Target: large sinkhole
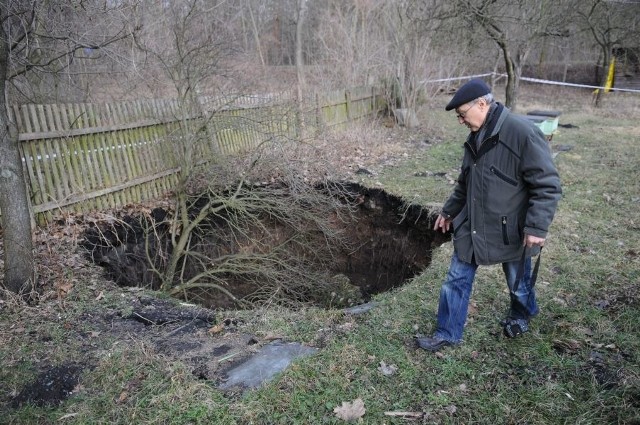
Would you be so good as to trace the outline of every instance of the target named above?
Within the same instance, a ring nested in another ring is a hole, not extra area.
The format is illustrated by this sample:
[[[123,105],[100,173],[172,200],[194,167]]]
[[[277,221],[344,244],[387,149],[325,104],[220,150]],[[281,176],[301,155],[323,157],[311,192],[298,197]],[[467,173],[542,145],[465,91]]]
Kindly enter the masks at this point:
[[[307,190],[282,186],[264,186],[230,190],[221,194],[210,193],[191,200],[184,215],[161,208],[95,223],[85,231],[82,244],[93,261],[103,267],[111,279],[121,286],[133,286],[164,290],[175,296],[213,308],[236,308],[276,302],[293,305],[303,303],[331,307],[340,307],[366,302],[372,295],[400,286],[430,265],[432,250],[451,237],[431,230],[437,213],[423,206],[409,205],[400,198],[377,188],[368,188],[355,183],[330,183]],[[197,219],[198,225],[189,227]]]

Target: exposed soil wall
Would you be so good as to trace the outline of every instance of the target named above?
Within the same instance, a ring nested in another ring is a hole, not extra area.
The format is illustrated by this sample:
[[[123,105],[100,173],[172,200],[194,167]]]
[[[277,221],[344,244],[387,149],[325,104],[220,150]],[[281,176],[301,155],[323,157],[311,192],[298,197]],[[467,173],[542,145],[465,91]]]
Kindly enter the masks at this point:
[[[327,268],[327,283],[329,292],[339,298],[349,299],[350,304],[365,301],[372,295],[401,285],[430,265],[432,249],[448,240],[450,236],[434,232],[432,228],[437,213],[418,205],[407,206],[402,199],[377,188],[367,188],[355,183],[349,183],[344,186],[357,207],[351,221],[333,220],[331,224],[341,229],[349,243],[332,251],[333,262],[321,265]],[[151,236],[145,229],[150,228],[150,221],[162,222],[168,212],[157,208],[145,217],[126,216],[120,221],[98,225],[86,231],[83,245],[93,260],[104,267],[109,276],[121,286],[141,286],[157,288],[159,284],[158,278],[151,270],[148,259],[159,253],[169,253],[171,248],[166,234],[160,225]],[[256,290],[256,282],[244,281],[236,276],[230,276],[227,289],[240,299]],[[223,223],[218,223],[219,234],[207,237],[216,239],[214,244],[219,250],[218,254],[230,255],[233,249],[244,249],[241,243],[236,245],[228,242]],[[209,307],[232,307],[229,298],[221,295],[215,299],[209,299],[205,304]],[[265,220],[265,226],[269,226],[280,237],[272,239],[275,245],[287,236],[276,221]],[[323,249],[323,235],[316,232],[310,232],[309,236],[319,249]],[[317,295],[317,304],[329,304],[323,295]],[[146,255],[150,249],[153,255]],[[308,257],[308,252],[300,252]]]

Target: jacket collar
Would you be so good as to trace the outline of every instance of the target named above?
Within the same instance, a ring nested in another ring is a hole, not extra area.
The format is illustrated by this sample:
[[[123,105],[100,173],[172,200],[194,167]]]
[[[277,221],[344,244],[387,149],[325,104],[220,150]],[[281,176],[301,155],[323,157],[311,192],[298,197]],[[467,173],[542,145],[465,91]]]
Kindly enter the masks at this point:
[[[502,124],[507,115],[508,109],[500,103],[496,102],[489,111],[485,122],[482,128],[477,132],[471,133],[467,139],[465,147],[470,150],[475,161],[499,142],[499,131]],[[483,140],[478,145],[476,142],[476,137],[480,134],[482,134]]]

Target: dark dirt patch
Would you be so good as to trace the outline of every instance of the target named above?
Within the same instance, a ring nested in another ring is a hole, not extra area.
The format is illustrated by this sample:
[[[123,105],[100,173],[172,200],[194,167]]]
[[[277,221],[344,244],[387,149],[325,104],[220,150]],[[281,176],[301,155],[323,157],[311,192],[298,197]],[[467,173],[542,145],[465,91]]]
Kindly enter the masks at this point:
[[[132,306],[132,310],[130,314],[125,314],[121,319],[128,320],[133,320],[148,326],[151,325],[160,325],[180,323],[184,323],[184,325],[174,331],[174,333],[183,332],[212,325],[215,321],[215,315],[210,311],[202,309],[182,308],[176,306],[168,300],[161,300],[149,298],[140,298],[135,300]]]
[[[26,403],[33,404],[39,406],[51,406],[56,405],[65,400],[72,394],[80,378],[80,374],[85,366],[78,364],[62,364],[64,365],[54,366],[40,373],[34,381],[26,385],[12,401],[11,406],[16,409]]]
[[[142,344],[154,353],[184,363],[196,378],[216,382],[221,380],[222,368],[228,368],[230,360],[237,361],[245,359],[271,340],[263,340],[242,330],[243,323],[232,317],[217,319],[214,311],[201,307],[132,292],[124,292],[117,308],[102,308],[95,311],[81,313],[73,322],[79,325],[69,326],[66,337],[70,347],[78,347],[83,363],[45,364],[39,368],[43,370],[33,381],[25,383],[16,396],[3,400],[0,396],[0,405],[4,403],[11,408],[18,408],[25,404],[40,406],[55,406],[73,395],[84,374],[98,361],[98,352],[126,344]],[[77,357],[78,353],[68,352],[69,356]],[[40,338],[36,332],[33,337]]]

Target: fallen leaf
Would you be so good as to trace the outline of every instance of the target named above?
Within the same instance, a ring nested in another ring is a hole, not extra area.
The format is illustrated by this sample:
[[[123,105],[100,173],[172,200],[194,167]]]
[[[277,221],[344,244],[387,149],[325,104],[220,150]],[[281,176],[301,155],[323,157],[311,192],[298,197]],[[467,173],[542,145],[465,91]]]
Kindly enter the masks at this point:
[[[342,405],[338,407],[335,407],[333,411],[338,418],[343,420],[348,421],[356,420],[360,418],[365,414],[366,410],[362,399],[358,398],[352,402],[342,402]]]
[[[119,396],[117,400],[116,401],[117,404],[121,404],[122,403],[128,398],[128,394],[127,391],[122,391]]]
[[[454,405],[450,405],[445,408],[445,412],[446,411],[451,414],[455,414],[457,410],[457,407]]]
[[[57,420],[60,421],[61,421],[74,417],[78,415],[78,413],[69,413],[62,416]]]
[[[397,370],[398,369],[396,365],[388,365],[383,361],[381,361],[379,366],[378,369],[383,375],[387,376],[391,376],[395,374]]]
[[[208,329],[208,333],[214,335],[212,334],[217,334],[223,331],[225,327],[224,328],[224,324],[218,324]]]
[[[98,301],[104,298],[104,291],[102,291],[96,296],[95,300]]]
[[[57,282],[54,286],[56,290],[58,298],[62,299],[62,298],[66,297],[73,287],[73,283],[69,281],[64,281],[62,282]]]

